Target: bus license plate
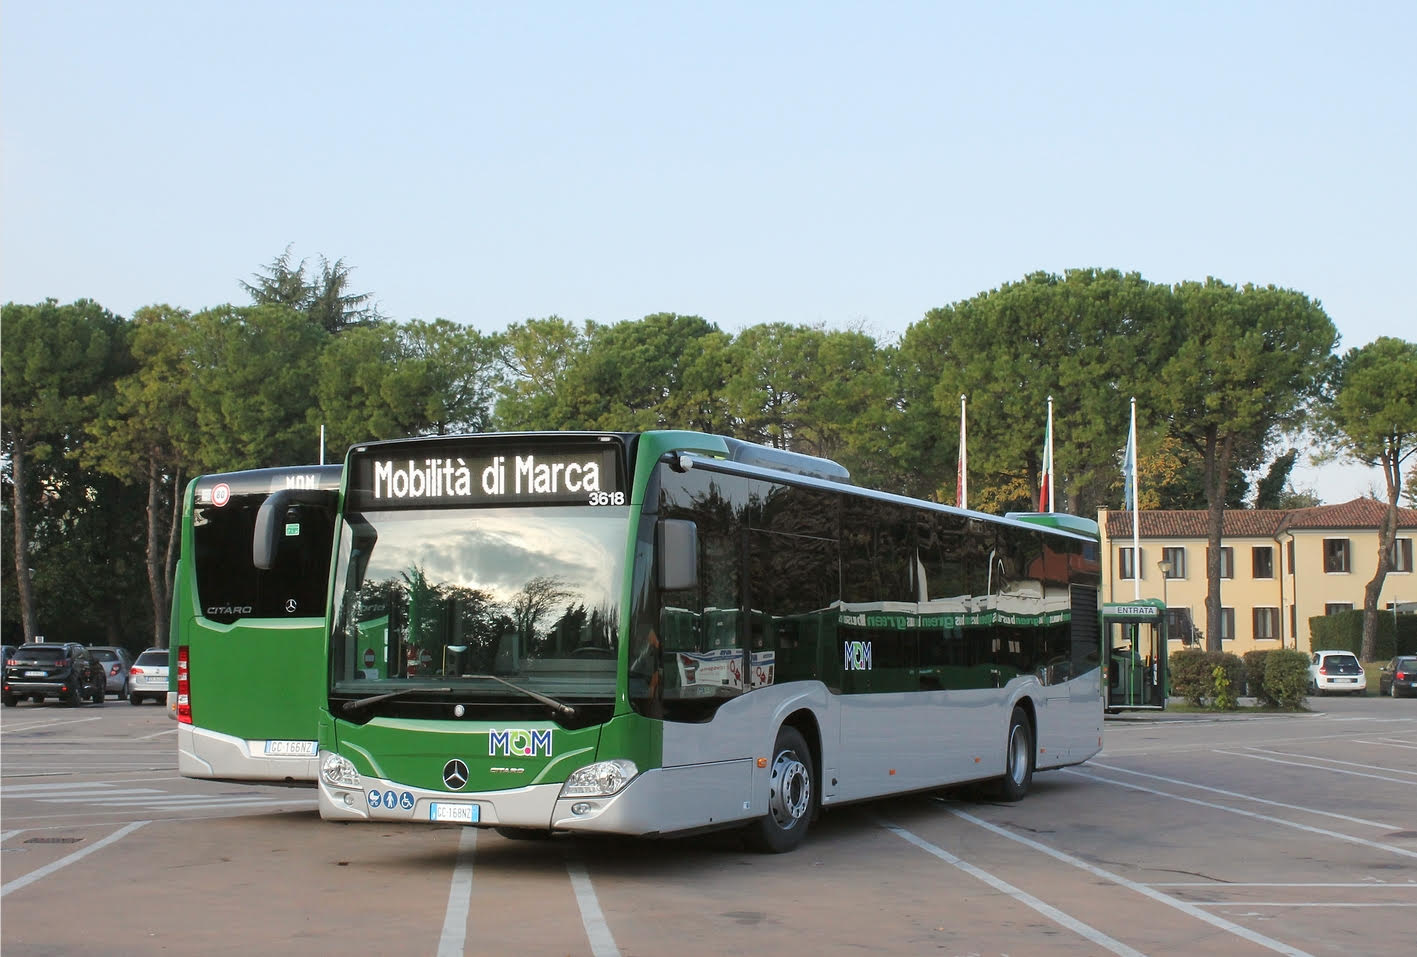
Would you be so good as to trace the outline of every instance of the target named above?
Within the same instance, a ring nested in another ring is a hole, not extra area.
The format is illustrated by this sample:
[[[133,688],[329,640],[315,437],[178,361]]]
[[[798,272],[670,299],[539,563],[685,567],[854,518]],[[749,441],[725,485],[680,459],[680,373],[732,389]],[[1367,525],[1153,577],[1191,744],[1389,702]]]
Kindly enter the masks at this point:
[[[313,757],[317,755],[317,743],[313,741],[285,740],[267,740],[264,745],[264,754],[271,756],[290,756]]]
[[[430,820],[440,822],[477,823],[480,818],[478,805],[472,804],[452,804],[435,802],[430,805]]]

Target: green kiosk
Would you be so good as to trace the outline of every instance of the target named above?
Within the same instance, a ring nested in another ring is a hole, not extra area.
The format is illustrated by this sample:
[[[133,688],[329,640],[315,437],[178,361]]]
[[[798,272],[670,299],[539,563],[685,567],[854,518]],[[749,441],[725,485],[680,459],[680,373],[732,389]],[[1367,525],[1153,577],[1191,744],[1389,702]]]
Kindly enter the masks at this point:
[[[1131,602],[1103,604],[1101,614],[1103,667],[1106,678],[1105,709],[1109,714],[1124,710],[1161,710],[1165,708],[1169,679],[1167,669],[1167,628],[1165,603],[1154,599],[1140,599]]]

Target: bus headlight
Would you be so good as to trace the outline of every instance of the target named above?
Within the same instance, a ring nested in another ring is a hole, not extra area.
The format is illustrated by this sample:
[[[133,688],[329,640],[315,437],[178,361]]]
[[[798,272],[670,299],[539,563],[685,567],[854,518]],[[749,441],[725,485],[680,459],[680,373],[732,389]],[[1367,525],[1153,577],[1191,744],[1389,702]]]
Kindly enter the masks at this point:
[[[625,787],[638,773],[637,766],[631,761],[623,759],[617,759],[596,763],[579,769],[571,774],[560,791],[560,798],[583,797],[600,797],[612,795]]]
[[[360,775],[351,762],[338,754],[330,754],[325,760],[321,770],[322,776],[326,783],[335,786],[354,788],[361,788],[361,779]]]

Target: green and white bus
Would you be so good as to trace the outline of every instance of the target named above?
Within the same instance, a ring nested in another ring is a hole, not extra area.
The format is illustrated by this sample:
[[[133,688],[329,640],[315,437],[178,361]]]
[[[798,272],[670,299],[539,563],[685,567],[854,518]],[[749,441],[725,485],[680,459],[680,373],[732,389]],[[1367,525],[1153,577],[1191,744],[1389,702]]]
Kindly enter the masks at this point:
[[[178,725],[178,767],[188,777],[314,786],[317,770],[316,725],[325,683],[325,608],[341,469],[340,465],[271,468],[200,476],[189,483],[184,502],[180,550],[175,576],[170,641],[170,683]],[[257,568],[253,562],[253,534],[262,505],[274,499],[284,516],[268,568]]]
[[[1103,704],[1099,646],[1099,555],[1096,523],[1061,515],[995,517],[856,487],[837,463],[716,436],[669,432],[497,434],[370,443],[350,449],[336,537],[326,684],[319,728],[321,815],[342,821],[459,822],[522,838],[569,832],[654,836],[741,826],[752,845],[771,852],[797,847],[818,809],[898,793],[989,779],[1009,801],[1023,797],[1036,770],[1082,763],[1101,748]],[[287,518],[272,513],[256,536],[273,542]]]

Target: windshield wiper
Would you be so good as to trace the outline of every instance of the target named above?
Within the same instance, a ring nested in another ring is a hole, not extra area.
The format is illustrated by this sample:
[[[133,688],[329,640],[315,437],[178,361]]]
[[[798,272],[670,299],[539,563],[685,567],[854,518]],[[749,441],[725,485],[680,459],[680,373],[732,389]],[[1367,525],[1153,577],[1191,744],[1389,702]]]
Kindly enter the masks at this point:
[[[576,714],[574,708],[538,692],[522,687],[496,675],[490,674],[465,674],[458,676],[464,678],[489,679],[496,681],[551,707],[556,712],[569,717]]]
[[[453,689],[449,688],[429,688],[421,687],[412,687],[345,702],[342,706],[342,712],[351,713],[384,701],[390,700],[412,694],[425,692],[438,693],[451,693]]]

